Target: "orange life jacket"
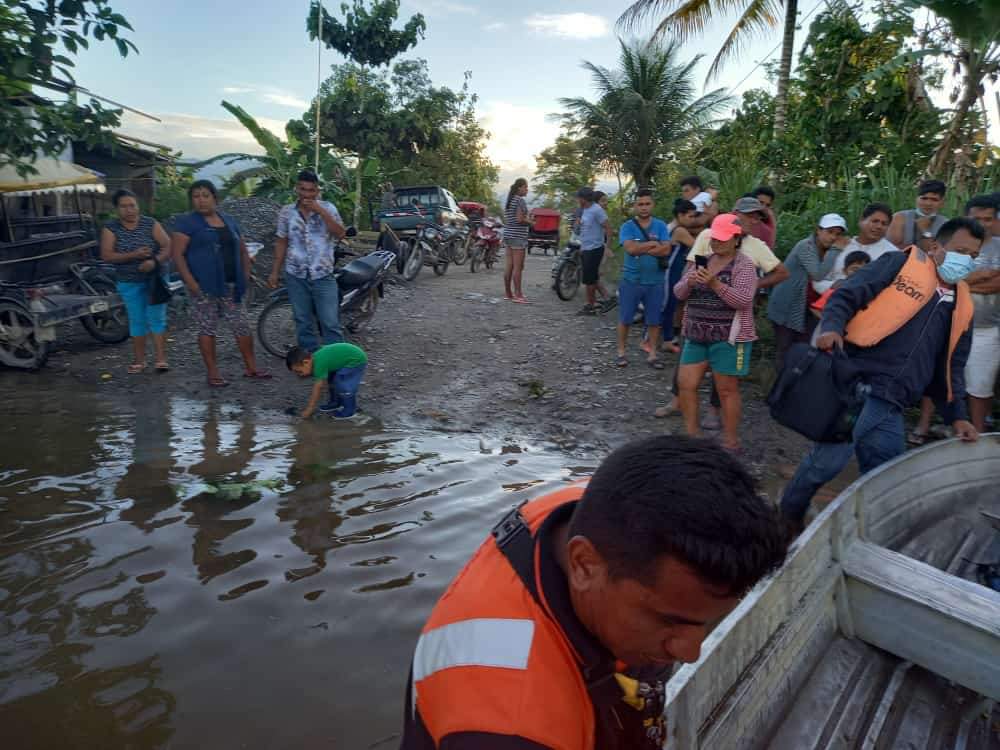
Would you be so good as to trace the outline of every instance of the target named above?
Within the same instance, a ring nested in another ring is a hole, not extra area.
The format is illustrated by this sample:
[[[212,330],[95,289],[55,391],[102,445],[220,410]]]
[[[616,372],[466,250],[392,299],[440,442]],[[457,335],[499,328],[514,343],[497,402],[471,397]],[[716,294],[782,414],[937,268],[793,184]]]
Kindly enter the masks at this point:
[[[900,329],[926,305],[935,299],[939,282],[936,264],[927,254],[914,245],[904,251],[909,256],[894,281],[851,319],[846,328],[846,341],[861,347],[872,347]],[[947,397],[949,402],[953,400],[951,370],[951,358],[959,340],[972,322],[974,309],[968,285],[961,280],[956,286],[955,304],[949,338],[947,376]]]
[[[480,732],[517,735],[556,750],[594,750],[596,728],[593,707],[579,665],[581,661],[552,615],[536,601],[491,537],[478,550],[438,602],[420,636],[413,660],[413,705],[437,746],[449,733]],[[521,512],[533,535],[555,509],[582,496],[582,486],[572,486],[550,494],[521,507]]]

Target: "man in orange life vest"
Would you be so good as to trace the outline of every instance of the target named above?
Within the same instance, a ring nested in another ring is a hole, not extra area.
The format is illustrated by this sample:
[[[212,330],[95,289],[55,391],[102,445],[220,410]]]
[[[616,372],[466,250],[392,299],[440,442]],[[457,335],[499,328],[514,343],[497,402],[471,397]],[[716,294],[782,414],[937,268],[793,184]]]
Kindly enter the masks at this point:
[[[854,425],[852,443],[817,443],[802,461],[782,496],[781,511],[791,526],[799,531],[813,495],[821,486],[837,476],[855,452],[863,474],[904,452],[904,409],[917,403],[925,393],[934,399],[943,418],[963,440],[976,441],[979,435],[966,416],[964,370],[971,346],[972,299],[964,277],[970,273],[986,235],[981,225],[969,218],[955,218],[942,225],[928,253],[914,246],[903,252],[889,252],[856,273],[837,290],[824,307],[817,347],[828,351],[840,346],[860,369],[863,380],[870,389]]]
[[[739,461],[711,441],[677,436],[659,436],[630,443],[607,456],[587,486],[572,485],[510,511],[497,526],[437,603],[416,645],[406,703],[403,750],[654,750],[665,740],[663,684],[675,663],[696,661],[705,635],[755,583],[782,563],[787,542],[777,513],[757,495],[753,481]]]

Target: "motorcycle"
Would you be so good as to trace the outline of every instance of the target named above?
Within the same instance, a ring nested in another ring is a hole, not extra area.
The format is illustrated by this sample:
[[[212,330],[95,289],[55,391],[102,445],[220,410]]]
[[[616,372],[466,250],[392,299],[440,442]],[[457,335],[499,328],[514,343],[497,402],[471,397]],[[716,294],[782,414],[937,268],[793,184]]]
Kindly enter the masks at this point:
[[[379,249],[360,257],[346,246],[338,244],[335,251],[335,259],[356,256],[351,262],[333,272],[338,285],[340,322],[348,334],[356,334],[362,331],[375,314],[380,300],[384,295],[384,281],[391,267],[398,262],[398,256],[390,250]],[[257,327],[258,338],[266,350],[275,357],[284,358],[288,350],[297,344],[296,329],[291,301],[286,287],[272,292],[269,301],[258,316]],[[351,227],[348,232],[348,237],[356,234]]]
[[[431,222],[418,225],[414,242],[422,251],[424,264],[432,267],[436,275],[441,276],[445,274],[453,257],[453,244],[461,239],[458,230],[445,227]]]
[[[400,238],[390,226],[383,224],[376,249],[390,251],[396,256],[396,271],[407,281],[413,281],[419,273],[423,265],[423,247],[411,240]]]
[[[502,238],[502,222],[488,217],[482,220],[481,224],[477,227],[472,246],[469,252],[470,260],[470,272],[475,273],[482,264],[488,269],[492,268],[497,259]]]
[[[564,301],[570,301],[576,294],[582,281],[582,262],[581,247],[578,234],[573,233],[552,269],[553,287],[559,298]]]

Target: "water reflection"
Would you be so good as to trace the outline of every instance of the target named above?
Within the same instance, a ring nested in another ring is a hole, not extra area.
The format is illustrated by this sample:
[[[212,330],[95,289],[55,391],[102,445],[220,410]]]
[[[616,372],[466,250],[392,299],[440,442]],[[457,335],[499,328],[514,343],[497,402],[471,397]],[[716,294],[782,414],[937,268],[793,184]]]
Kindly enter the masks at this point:
[[[83,395],[68,409],[13,404],[18,433],[0,436],[0,450],[9,460],[0,482],[0,734],[18,737],[17,747],[146,748],[176,746],[366,747],[397,732],[405,676],[416,633],[440,591],[506,507],[588,468],[564,469],[565,459],[513,441],[492,448],[470,437],[386,433],[378,425],[302,424],[278,414],[176,397],[164,402],[138,402],[128,412]]]

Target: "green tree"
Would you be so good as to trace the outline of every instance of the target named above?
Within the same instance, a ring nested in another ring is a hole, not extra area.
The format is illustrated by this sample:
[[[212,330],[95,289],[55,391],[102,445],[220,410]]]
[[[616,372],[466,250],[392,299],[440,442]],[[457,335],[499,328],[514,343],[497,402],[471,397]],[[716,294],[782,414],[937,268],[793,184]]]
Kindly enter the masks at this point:
[[[691,72],[701,57],[685,62],[678,60],[680,41],[672,40],[665,44],[650,42],[629,44],[621,40],[618,69],[613,71],[589,62],[582,64],[591,74],[598,97],[595,102],[580,98],[560,98],[560,104],[568,111],[561,117],[572,132],[587,137],[597,158],[631,176],[637,186],[649,186],[658,168],[673,150],[706,129],[713,119],[728,103],[728,96],[720,88],[697,98]]]
[[[321,38],[326,46],[339,52],[359,66],[363,73],[370,68],[381,68],[415,45],[425,32],[426,24],[421,14],[413,15],[400,30],[393,28],[399,13],[399,0],[370,0],[370,5],[366,6],[364,0],[353,0],[353,6],[341,5],[342,21],[329,15],[320,2],[312,1],[307,26],[311,39]],[[362,145],[362,149],[356,151],[358,166],[356,170],[356,200],[354,210],[355,225],[360,221],[362,197],[362,175],[366,152]],[[364,116],[368,90],[363,84],[365,76],[359,78],[362,83],[359,93],[359,113]]]
[[[718,16],[737,11],[740,15],[713,61],[706,80],[715,78],[727,62],[738,55],[749,38],[755,35],[768,35],[781,24],[783,30],[781,56],[778,69],[777,90],[773,130],[776,136],[785,130],[788,90],[790,80],[798,11],[798,0],[636,0],[619,18],[619,25],[627,29],[634,29],[651,18],[665,14],[657,23],[653,38],[658,39],[670,33],[682,42],[701,34]]]
[[[600,167],[593,155],[591,146],[587,139],[573,137],[570,133],[562,132],[556,139],[555,143],[536,156],[536,172],[532,188],[548,202],[565,211],[571,210],[575,204],[575,193],[581,186],[593,185]]]
[[[110,129],[119,124],[120,110],[108,110],[93,98],[87,103],[79,103],[73,77],[74,58],[80,50],[88,48],[91,40],[113,42],[123,58],[136,49],[133,43],[120,35],[123,30],[132,30],[127,20],[113,10],[109,0],[5,0],[0,5],[0,160],[0,166],[13,164],[21,175],[35,172],[31,164],[40,155],[57,155],[72,141],[84,141],[90,144],[111,143]],[[32,95],[33,87],[68,94],[68,101],[53,103]]]

